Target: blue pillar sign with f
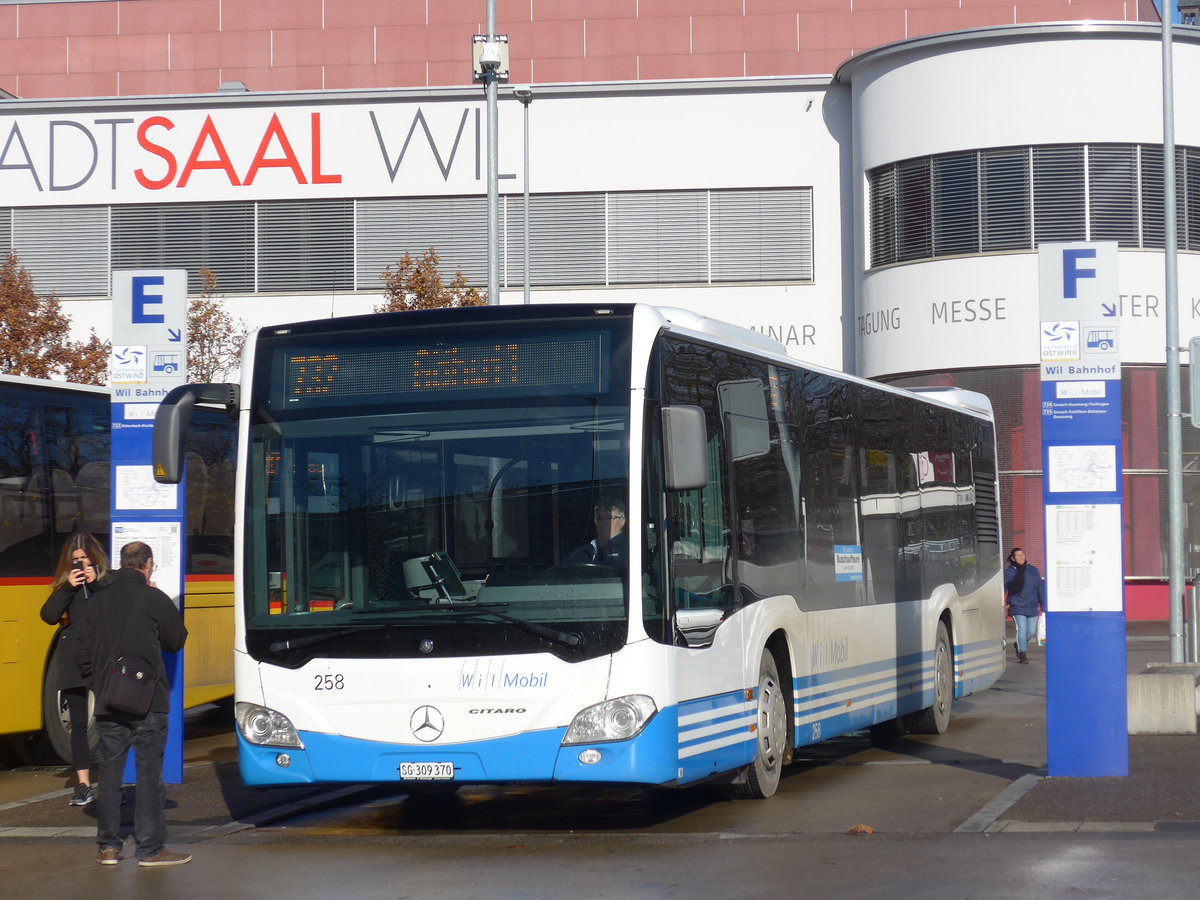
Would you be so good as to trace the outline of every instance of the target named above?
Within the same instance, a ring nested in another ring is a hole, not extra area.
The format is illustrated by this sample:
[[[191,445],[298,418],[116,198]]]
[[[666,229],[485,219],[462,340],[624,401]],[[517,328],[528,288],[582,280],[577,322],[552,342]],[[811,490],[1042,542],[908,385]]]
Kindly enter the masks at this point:
[[[1118,245],[1114,243],[1068,243],[1039,245],[1040,321],[1038,325],[1042,391],[1042,454],[1048,612],[1046,662],[1048,769],[1050,776],[1128,775],[1125,636],[1122,552],[1122,467],[1120,331],[1117,274]]]
[[[111,373],[112,395],[111,475],[111,549],[116,567],[122,546],[136,540],[151,546],[155,563],[153,582],[183,610],[184,604],[186,481],[178,485],[159,485],[152,477],[152,429],[157,406],[170,390],[186,381],[187,337],[187,274],[185,270],[129,270],[112,272],[113,311]],[[183,710],[183,651],[164,655],[171,691],[168,740],[164,761],[164,778],[169,783],[182,783]],[[125,779],[134,780],[132,758],[126,768]]]

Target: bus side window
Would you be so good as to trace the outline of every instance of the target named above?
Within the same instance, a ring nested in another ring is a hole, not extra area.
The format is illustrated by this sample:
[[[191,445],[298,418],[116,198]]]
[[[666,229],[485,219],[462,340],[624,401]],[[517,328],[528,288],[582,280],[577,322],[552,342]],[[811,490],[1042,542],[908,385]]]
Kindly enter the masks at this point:
[[[802,389],[805,445],[803,483],[805,519],[807,589],[800,605],[806,609],[823,609],[853,606],[863,602],[862,538],[859,533],[855,404],[847,383],[835,377],[813,372],[804,372]]]

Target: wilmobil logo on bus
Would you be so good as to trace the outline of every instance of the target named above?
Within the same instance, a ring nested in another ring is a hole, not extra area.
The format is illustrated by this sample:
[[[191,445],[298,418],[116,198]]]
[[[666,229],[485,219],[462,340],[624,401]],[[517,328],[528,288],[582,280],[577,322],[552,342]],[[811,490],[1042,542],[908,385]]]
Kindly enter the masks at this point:
[[[461,673],[460,686],[464,689],[471,689],[480,690],[496,688],[543,688],[548,686],[548,671],[538,672],[517,673],[501,672],[487,672],[481,673],[467,672]]]
[[[848,659],[848,637],[843,637],[811,644],[811,664],[814,669],[826,668],[835,665],[844,664]]]

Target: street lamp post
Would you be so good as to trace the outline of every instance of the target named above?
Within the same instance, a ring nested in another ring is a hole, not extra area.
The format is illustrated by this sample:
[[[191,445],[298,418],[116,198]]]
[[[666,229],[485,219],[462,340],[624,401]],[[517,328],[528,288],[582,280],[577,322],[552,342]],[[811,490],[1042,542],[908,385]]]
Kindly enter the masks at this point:
[[[513,94],[522,103],[524,136],[523,151],[523,177],[524,181],[523,202],[523,301],[526,306],[530,303],[530,264],[529,181],[529,107],[533,98],[532,88],[528,85],[521,85],[514,88]]]
[[[1176,188],[1176,162],[1175,158],[1172,24],[1174,4],[1168,0],[1161,4],[1162,39],[1163,161],[1164,195],[1164,238],[1166,321],[1166,359],[1168,538],[1169,640],[1170,662],[1196,661],[1184,633],[1184,565],[1182,463],[1182,420],[1180,347],[1178,322]]]

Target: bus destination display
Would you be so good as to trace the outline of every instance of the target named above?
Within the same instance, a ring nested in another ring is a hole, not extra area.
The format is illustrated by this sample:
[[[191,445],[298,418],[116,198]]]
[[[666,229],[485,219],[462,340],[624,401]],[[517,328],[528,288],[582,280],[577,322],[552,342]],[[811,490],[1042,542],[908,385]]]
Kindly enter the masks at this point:
[[[342,347],[321,352],[308,348],[283,351],[286,371],[284,382],[287,403],[339,398],[366,397],[386,393],[393,396],[450,395],[466,392],[520,395],[547,389],[574,394],[604,392],[603,334],[593,332],[566,336],[548,336],[496,341],[468,341],[439,344]]]

